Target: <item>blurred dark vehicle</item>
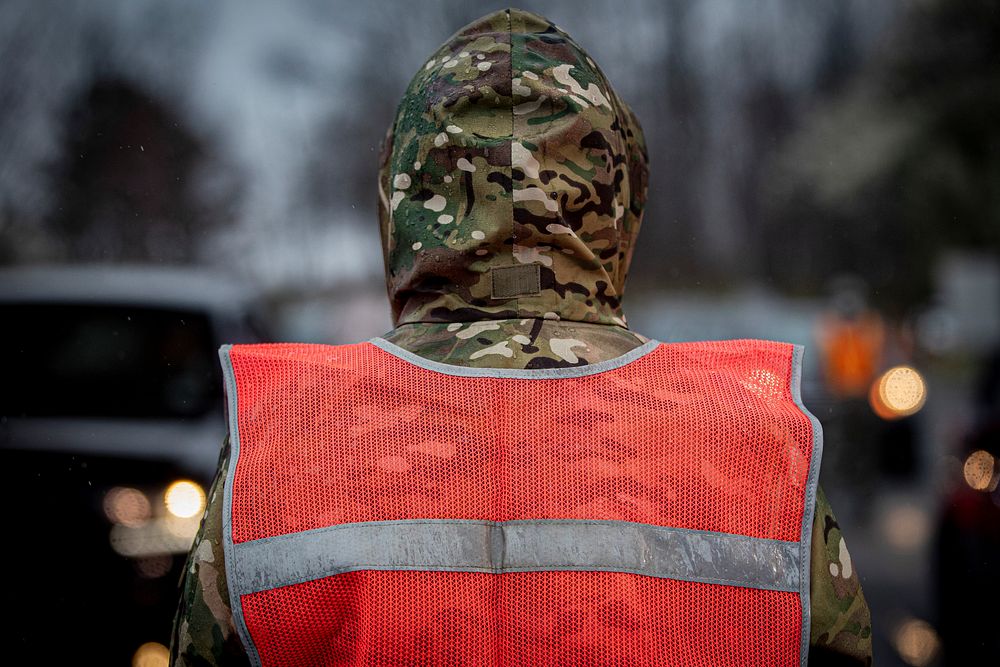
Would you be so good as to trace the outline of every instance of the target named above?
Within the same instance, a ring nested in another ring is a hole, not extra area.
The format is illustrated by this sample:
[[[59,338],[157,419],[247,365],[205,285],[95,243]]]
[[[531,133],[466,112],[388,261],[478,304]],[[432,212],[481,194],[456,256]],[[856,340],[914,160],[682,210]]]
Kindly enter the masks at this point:
[[[1000,412],[1000,346],[982,365],[974,399],[975,413],[972,427],[961,441],[961,482],[955,484],[944,500],[936,537],[935,591],[938,605],[939,623],[945,651],[944,664],[948,666],[997,664],[1000,654],[1000,635],[997,631],[996,603],[1000,598],[1000,572],[995,559],[1000,552]]]
[[[177,585],[188,548],[199,524],[224,432],[223,395],[216,350],[222,343],[262,340],[252,316],[255,306],[251,294],[217,277],[179,269],[103,267],[0,270],[0,338],[4,359],[0,398],[0,500],[7,511],[4,557],[5,591],[16,621],[4,624],[5,646],[19,658],[8,664],[54,664],[65,661],[129,665],[136,648],[147,642],[168,643]]]

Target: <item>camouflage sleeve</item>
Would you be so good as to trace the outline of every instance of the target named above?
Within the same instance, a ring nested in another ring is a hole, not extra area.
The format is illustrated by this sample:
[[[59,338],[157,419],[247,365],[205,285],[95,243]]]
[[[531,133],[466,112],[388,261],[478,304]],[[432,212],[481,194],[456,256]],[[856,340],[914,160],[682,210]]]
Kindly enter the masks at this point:
[[[228,435],[221,451],[218,471],[210,491],[206,512],[188,557],[181,582],[180,598],[171,638],[170,664],[176,667],[244,667],[250,664],[233,622],[225,573],[222,542],[222,491],[229,465],[230,449]]]
[[[864,596],[857,571],[854,567],[839,525],[821,487],[817,495],[811,550],[811,626],[810,667],[869,667],[872,663],[872,638],[870,610]]]

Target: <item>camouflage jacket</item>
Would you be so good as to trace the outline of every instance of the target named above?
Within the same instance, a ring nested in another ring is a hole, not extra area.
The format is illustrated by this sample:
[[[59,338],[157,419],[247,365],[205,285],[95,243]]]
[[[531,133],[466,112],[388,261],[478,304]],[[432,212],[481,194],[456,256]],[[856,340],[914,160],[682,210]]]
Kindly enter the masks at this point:
[[[448,40],[419,69],[403,97],[381,152],[378,180],[379,212],[387,288],[395,328],[384,337],[411,352],[436,361],[473,367],[532,368],[584,365],[620,356],[648,340],[628,329],[622,306],[624,286],[646,199],[647,154],[640,124],[591,59],[569,36],[542,17],[517,10],[502,10],[468,25]],[[224,447],[203,523],[186,564],[170,655],[174,665],[244,665],[249,663],[233,624],[222,551],[222,488],[229,463],[228,447]],[[870,614],[840,530],[822,491],[818,494],[812,545],[812,664],[871,664]]]

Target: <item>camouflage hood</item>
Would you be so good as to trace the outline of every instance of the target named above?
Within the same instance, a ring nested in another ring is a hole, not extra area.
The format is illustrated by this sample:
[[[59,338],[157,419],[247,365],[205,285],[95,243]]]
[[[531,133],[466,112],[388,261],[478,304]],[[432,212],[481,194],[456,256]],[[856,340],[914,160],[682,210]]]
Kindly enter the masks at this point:
[[[626,275],[642,217],[647,177],[647,156],[639,123],[595,64],[571,38],[543,17],[514,9],[495,12],[460,30],[430,57],[409,84],[383,146],[379,177],[379,212],[388,290],[394,325],[533,318],[626,326],[621,304]]]

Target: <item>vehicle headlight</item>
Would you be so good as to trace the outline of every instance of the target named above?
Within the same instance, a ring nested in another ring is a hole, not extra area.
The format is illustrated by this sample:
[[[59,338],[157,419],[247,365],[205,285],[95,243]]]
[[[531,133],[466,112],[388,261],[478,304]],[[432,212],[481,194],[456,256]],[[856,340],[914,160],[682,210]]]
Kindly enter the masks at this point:
[[[189,480],[180,480],[169,485],[164,494],[164,501],[167,511],[172,515],[178,518],[190,518],[199,515],[205,508],[206,497],[205,492],[199,484]]]
[[[162,644],[155,642],[147,642],[139,647],[133,655],[132,664],[133,667],[167,667],[169,660],[169,650]]]
[[[869,401],[874,412],[880,417],[887,420],[897,419],[915,414],[923,407],[927,397],[927,388],[924,379],[916,369],[908,366],[897,366],[889,369],[879,376],[872,385],[869,394]]]
[[[114,487],[105,494],[103,501],[103,508],[106,516],[113,523],[135,528],[143,525],[152,517],[152,509],[149,501],[145,494],[135,488],[121,487]]]

